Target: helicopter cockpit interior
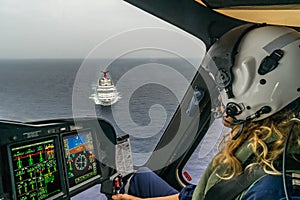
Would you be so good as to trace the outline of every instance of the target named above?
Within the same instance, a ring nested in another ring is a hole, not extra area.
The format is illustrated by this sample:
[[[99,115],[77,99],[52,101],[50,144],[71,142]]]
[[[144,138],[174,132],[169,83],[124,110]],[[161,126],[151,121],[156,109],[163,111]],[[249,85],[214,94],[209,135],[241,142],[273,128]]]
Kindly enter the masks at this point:
[[[203,146],[208,145],[210,153],[214,153],[221,135],[216,136],[211,134],[207,137],[213,137],[213,142],[205,144],[207,133],[217,116],[212,109],[219,103],[218,98],[219,93],[209,75],[199,67],[206,51],[219,37],[232,28],[242,24],[262,22],[236,16],[241,5],[235,5],[236,1],[231,1],[227,4],[212,0],[207,1],[179,0],[175,2],[170,0],[126,0],[121,2],[142,10],[151,14],[175,26],[170,32],[160,28],[154,31],[150,28],[134,30],[130,29],[132,36],[117,34],[114,47],[119,50],[121,46],[140,42],[145,48],[135,47],[128,52],[121,52],[115,60],[103,62],[115,79],[116,83],[130,80],[130,84],[116,85],[127,89],[133,87],[135,91],[122,96],[114,109],[101,108],[101,113],[116,111],[114,118],[111,122],[102,116],[76,116],[62,117],[50,109],[50,104],[63,104],[61,100],[67,92],[63,91],[52,96],[53,102],[49,101],[50,95],[44,97],[46,111],[53,114],[50,119],[16,121],[8,118],[0,120],[0,200],[75,199],[108,199],[123,187],[123,178],[133,173],[141,166],[149,167],[167,182],[175,188],[180,189],[193,181],[197,182],[201,173],[192,174],[185,165],[195,156],[204,158],[207,154],[201,152]],[[83,65],[92,68],[101,66],[92,64],[95,61],[91,52],[92,61],[84,57],[77,60],[47,59],[15,59],[8,60],[0,59],[0,76],[7,85],[14,85],[7,76],[12,73],[15,81],[20,78],[18,85],[26,87],[24,91],[13,91],[9,86],[0,92],[7,106],[13,98],[5,98],[16,94],[20,97],[34,95],[33,88],[40,84],[43,95],[46,87],[51,92],[60,90],[51,86],[57,79],[65,90],[67,87],[69,97],[65,101],[69,104],[74,103],[74,92],[78,88],[74,80]],[[185,41],[180,39],[192,36],[191,44],[199,41],[198,52],[193,52],[192,56],[198,56],[195,63],[185,58],[182,49],[176,51]],[[143,134],[154,130],[146,126],[153,123],[163,124],[158,134],[145,134],[139,138],[133,133],[139,131]],[[39,108],[35,104],[42,100],[31,97],[32,102],[24,101],[24,107],[30,105],[24,113],[31,111],[35,114]],[[177,28],[184,30],[188,35],[174,37],[180,45],[173,45],[170,38],[166,33],[174,33]],[[141,49],[152,58],[141,61],[135,57],[131,63],[126,63],[132,55],[140,57],[136,52]],[[140,127],[131,127],[122,132],[114,123],[127,121]],[[142,164],[134,164],[133,153],[139,156],[138,151],[145,153],[147,158]],[[166,42],[173,46],[170,52],[159,50],[155,45]],[[287,24],[299,30],[299,16],[287,20]],[[97,51],[108,43],[95,44],[84,38],[82,43],[76,43],[77,47],[81,44],[90,42]],[[149,31],[156,43],[152,46],[151,39],[146,40],[138,34],[144,34]],[[23,106],[20,100],[19,104],[7,111],[18,115],[19,108]],[[171,54],[181,58],[171,62],[161,59],[165,54],[168,59]],[[298,2],[292,2],[288,7],[280,7],[289,10],[294,6],[299,14]],[[128,115],[119,114],[120,108],[125,109],[131,110]],[[139,144],[132,153],[132,138]],[[33,76],[33,70],[44,73],[41,78],[37,79],[40,75]],[[71,21],[64,12],[60,12],[68,24]],[[206,167],[203,163],[193,163],[193,167]],[[91,84],[87,78],[83,75],[84,86]],[[94,23],[86,36],[91,36],[90,32],[94,31],[96,25]],[[88,94],[86,99],[95,111],[95,104],[90,102]],[[82,97],[90,91],[86,91],[77,93]],[[156,112],[161,107],[166,107],[163,113]],[[44,72],[47,66],[51,70],[50,75]],[[128,80],[125,79],[129,72],[134,73]],[[243,10],[256,10],[251,5]],[[279,8],[267,6],[267,11]],[[65,35],[77,34],[68,30]],[[7,13],[14,13],[13,9],[6,9]],[[118,59],[125,55],[129,55],[125,60]],[[97,13],[92,5],[89,11]],[[154,147],[147,149],[145,144],[150,144]],[[71,25],[78,28],[78,24],[72,22]],[[98,52],[105,52],[110,48],[105,48]],[[58,106],[57,112],[65,110]],[[275,18],[273,23],[281,24]],[[52,19],[59,18],[53,13]],[[160,76],[161,80],[155,79],[155,76]],[[90,196],[81,196],[84,192]],[[159,67],[167,69],[159,71]],[[142,84],[140,80],[148,80]],[[138,121],[145,117],[146,121]],[[133,70],[140,67],[141,71]],[[61,52],[55,49],[51,52]],[[93,75],[94,69],[88,75]],[[168,118],[162,123],[161,119]],[[44,79],[50,83],[43,83]],[[149,103],[145,102],[150,98]]]

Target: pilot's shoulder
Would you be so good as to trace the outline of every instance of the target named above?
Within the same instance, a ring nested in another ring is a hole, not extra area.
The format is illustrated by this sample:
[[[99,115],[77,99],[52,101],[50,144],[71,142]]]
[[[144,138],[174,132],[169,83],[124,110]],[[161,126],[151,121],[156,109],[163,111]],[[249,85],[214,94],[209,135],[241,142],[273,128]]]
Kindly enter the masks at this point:
[[[285,198],[285,194],[282,177],[281,175],[268,175],[264,176],[254,183],[252,185],[244,194],[240,199],[243,200],[259,200],[263,199],[264,200],[273,200],[277,199],[280,200],[284,200]],[[289,194],[297,195],[297,197],[295,196],[290,199],[294,200],[300,200],[300,191],[292,191],[291,177],[287,177],[287,183],[288,189]]]

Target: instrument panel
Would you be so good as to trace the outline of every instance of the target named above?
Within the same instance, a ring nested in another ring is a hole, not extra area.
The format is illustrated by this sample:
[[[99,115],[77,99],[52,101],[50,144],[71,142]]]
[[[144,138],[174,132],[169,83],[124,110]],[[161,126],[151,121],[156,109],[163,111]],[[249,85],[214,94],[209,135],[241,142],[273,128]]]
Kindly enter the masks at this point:
[[[54,138],[45,138],[45,139],[17,144],[9,145],[8,150],[9,162],[13,188],[12,189],[15,199],[25,200],[30,199],[45,199],[49,197],[53,197],[62,195],[63,190],[61,185],[62,179],[60,175],[59,171],[61,171],[58,161],[58,155],[57,140]]]
[[[79,132],[68,134],[64,134],[62,137],[64,157],[64,161],[66,169],[67,179],[70,190],[72,190],[77,187],[81,185],[85,184],[85,181],[97,176],[98,174],[96,158],[95,153],[96,153],[92,131],[88,129]]]
[[[82,118],[75,121],[72,119],[45,121],[30,123],[6,122],[0,122],[0,132],[1,136],[0,145],[0,171],[1,175],[0,180],[0,199],[26,200],[49,199],[68,199],[84,190],[109,178],[115,171],[115,164],[114,160],[115,156],[116,135],[112,126],[107,122],[101,119],[89,118]]]

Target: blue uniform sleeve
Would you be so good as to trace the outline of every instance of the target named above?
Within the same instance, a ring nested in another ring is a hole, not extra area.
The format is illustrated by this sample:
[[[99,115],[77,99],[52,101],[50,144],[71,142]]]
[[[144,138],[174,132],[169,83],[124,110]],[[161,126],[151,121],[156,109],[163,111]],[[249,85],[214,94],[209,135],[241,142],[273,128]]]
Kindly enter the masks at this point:
[[[180,191],[179,196],[179,200],[191,200],[193,195],[193,193],[196,187],[196,185],[189,185],[185,187]]]

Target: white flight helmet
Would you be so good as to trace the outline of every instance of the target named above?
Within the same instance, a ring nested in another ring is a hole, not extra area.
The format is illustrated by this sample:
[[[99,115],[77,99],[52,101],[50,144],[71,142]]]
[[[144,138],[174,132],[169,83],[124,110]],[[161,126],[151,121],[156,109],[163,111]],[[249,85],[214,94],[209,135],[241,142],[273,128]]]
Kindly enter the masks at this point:
[[[300,97],[300,33],[291,28],[279,26],[250,24],[246,24],[235,28],[228,32],[212,45],[202,65],[212,76],[220,90],[223,104],[226,106],[226,113],[241,122],[251,120],[255,121],[263,119],[277,112],[299,97]]]

